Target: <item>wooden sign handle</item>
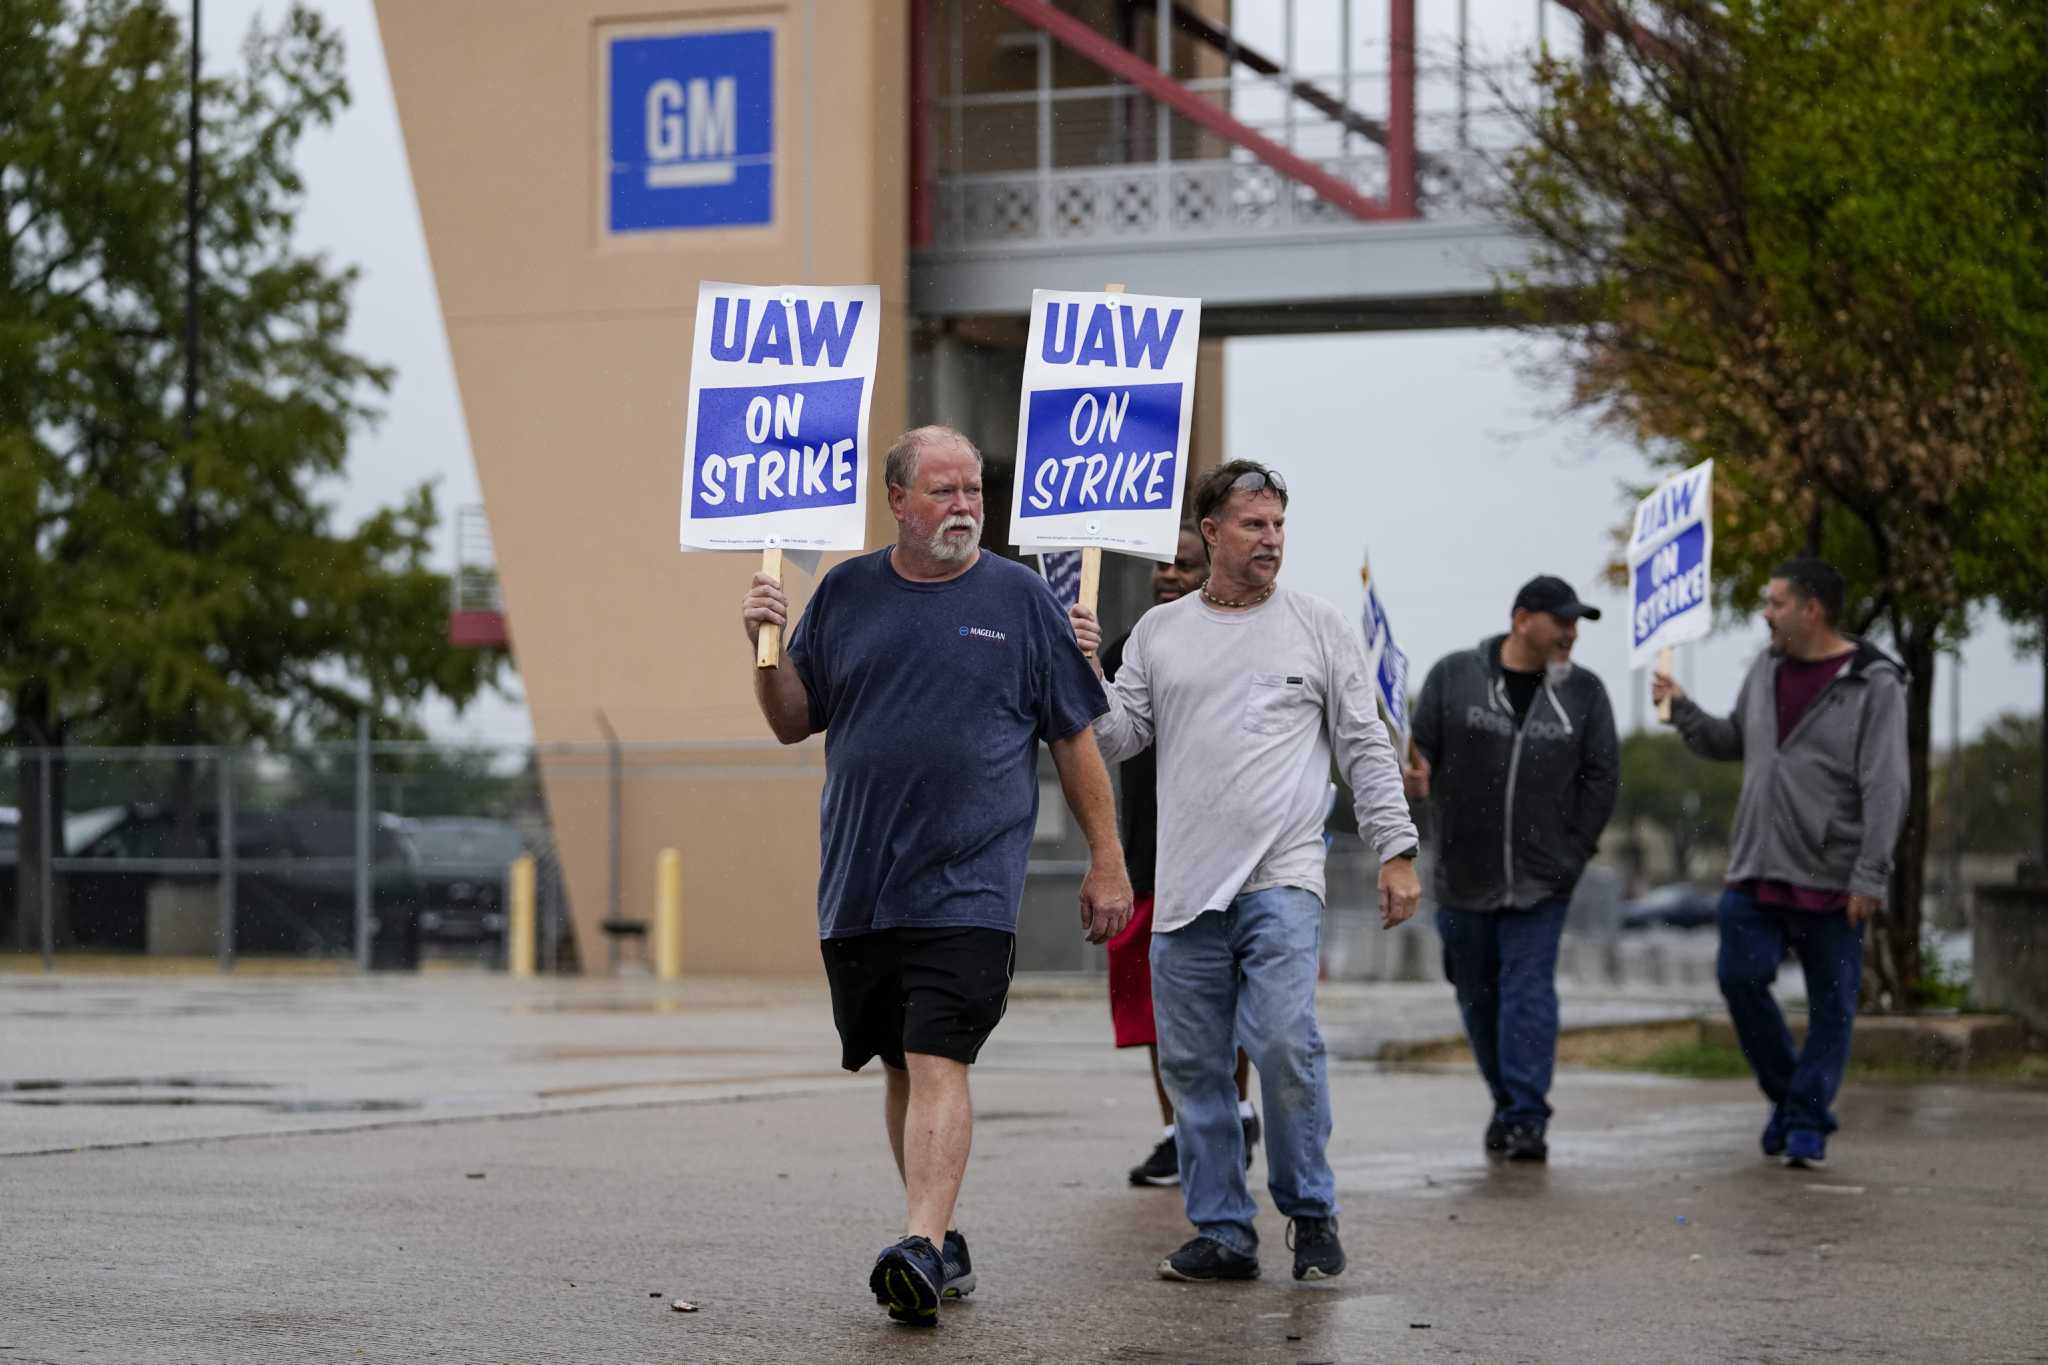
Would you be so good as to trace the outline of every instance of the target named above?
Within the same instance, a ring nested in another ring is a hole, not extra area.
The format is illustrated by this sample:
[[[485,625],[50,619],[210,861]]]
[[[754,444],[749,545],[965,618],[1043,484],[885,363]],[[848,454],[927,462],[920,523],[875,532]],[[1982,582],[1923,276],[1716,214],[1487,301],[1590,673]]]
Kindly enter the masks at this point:
[[[777,669],[780,661],[783,631],[781,627],[764,623],[758,632],[756,661],[758,669]],[[772,577],[780,584],[782,577],[782,551],[778,548],[767,548],[762,550],[760,571]]]
[[[1092,613],[1096,611],[1098,603],[1102,562],[1102,551],[1100,547],[1088,546],[1081,549],[1081,566],[1078,603]],[[1109,283],[1104,286],[1104,293],[1112,295],[1120,295],[1125,292],[1125,285],[1121,283]],[[1091,657],[1095,651],[1086,651]]]
[[[1089,546],[1081,549],[1081,561],[1078,603],[1092,613],[1096,611],[1099,595],[1102,560],[1102,552],[1099,547]],[[1094,651],[1084,651],[1089,657],[1093,657]]]
[[[1667,646],[1659,651],[1655,666],[1655,671],[1670,677],[1674,664],[1674,651]],[[1670,723],[1672,716],[1670,699],[1668,696],[1656,705],[1657,717],[1661,723]]]

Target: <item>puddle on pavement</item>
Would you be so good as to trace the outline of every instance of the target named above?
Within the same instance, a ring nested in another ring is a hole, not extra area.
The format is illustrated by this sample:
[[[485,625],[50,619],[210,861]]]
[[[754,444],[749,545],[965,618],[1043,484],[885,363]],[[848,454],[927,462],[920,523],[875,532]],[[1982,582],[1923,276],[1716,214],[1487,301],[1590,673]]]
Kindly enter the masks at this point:
[[[269,1090],[277,1087],[270,1083],[201,1077],[117,1078],[70,1079],[39,1078],[0,1082],[0,1093],[43,1092],[79,1089],[101,1090],[120,1089],[225,1090]]]
[[[417,1110],[422,1106],[416,1101],[380,1100],[319,1100],[277,1101],[189,1095],[134,1096],[92,1095],[42,1096],[0,1096],[0,1102],[27,1107],[183,1107],[240,1108],[282,1114],[375,1113]]]
[[[110,1107],[241,1108],[281,1114],[378,1113],[420,1109],[418,1101],[379,1099],[351,1099],[261,1098],[211,1092],[275,1091],[278,1087],[271,1083],[195,1077],[163,1077],[159,1078],[102,1078],[71,1080],[44,1078],[0,1082],[0,1103],[26,1107]]]

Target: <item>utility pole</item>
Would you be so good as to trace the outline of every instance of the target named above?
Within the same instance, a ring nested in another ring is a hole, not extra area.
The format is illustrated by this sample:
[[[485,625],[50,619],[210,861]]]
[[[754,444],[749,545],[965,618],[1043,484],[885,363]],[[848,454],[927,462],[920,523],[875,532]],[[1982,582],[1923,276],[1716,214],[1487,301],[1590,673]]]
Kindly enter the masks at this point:
[[[1949,827],[1944,900],[1947,925],[1951,930],[1962,925],[1966,910],[1962,873],[1964,801],[1964,755],[1961,731],[1962,652],[1959,645],[1951,651],[1952,669],[1950,684],[1950,747],[1947,765],[1947,815]]]
[[[189,447],[195,432],[198,405],[199,343],[199,218],[201,198],[200,135],[201,101],[201,0],[191,0],[191,30],[189,55],[187,217],[185,240],[184,316],[183,436],[188,448],[184,468],[185,532],[188,551],[197,547],[197,501],[194,488],[194,463]]]
[[[181,508],[182,538],[186,554],[196,557],[199,547],[199,509],[196,486],[196,459],[193,451],[198,404],[200,326],[199,309],[199,248],[201,192],[200,139],[202,58],[201,0],[192,0],[188,63],[188,117],[183,338]],[[199,741],[197,702],[188,702],[177,739],[186,750],[175,763],[176,839],[184,856],[203,856],[204,848],[198,829],[196,761],[188,750]]]
[[[2040,777],[2040,790],[2037,800],[2037,816],[2040,826],[2031,879],[2039,884],[2048,885],[2048,592],[2044,592],[2042,603],[2042,691]]]

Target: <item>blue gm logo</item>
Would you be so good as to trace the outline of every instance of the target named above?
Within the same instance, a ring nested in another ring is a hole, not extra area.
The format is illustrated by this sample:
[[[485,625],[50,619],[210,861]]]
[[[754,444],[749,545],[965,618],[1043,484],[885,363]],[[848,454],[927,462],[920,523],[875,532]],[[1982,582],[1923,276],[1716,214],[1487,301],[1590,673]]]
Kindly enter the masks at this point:
[[[774,88],[774,31],[759,28],[616,37],[607,44],[609,103],[607,112],[608,222],[611,232],[769,225],[773,221]]]

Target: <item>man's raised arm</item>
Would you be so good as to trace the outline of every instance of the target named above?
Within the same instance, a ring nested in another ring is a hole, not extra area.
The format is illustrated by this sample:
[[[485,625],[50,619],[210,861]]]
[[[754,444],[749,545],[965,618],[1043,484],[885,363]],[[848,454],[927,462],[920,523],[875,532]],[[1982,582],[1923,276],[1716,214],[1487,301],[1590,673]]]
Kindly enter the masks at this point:
[[[1111,710],[1095,721],[1094,730],[1104,761],[1122,762],[1153,744],[1154,732],[1148,672],[1135,636],[1125,648],[1123,662],[1113,683],[1104,683]],[[1078,643],[1099,678],[1103,676],[1100,626],[1093,611],[1078,604],[1069,609],[1069,620]]]
[[[757,703],[776,738],[783,744],[795,744],[812,735],[809,695],[786,651],[773,669],[755,667],[753,650],[763,625],[773,625],[787,630],[789,614],[787,598],[777,580],[765,573],[757,573],[742,605],[743,626],[750,646],[749,663]]]

